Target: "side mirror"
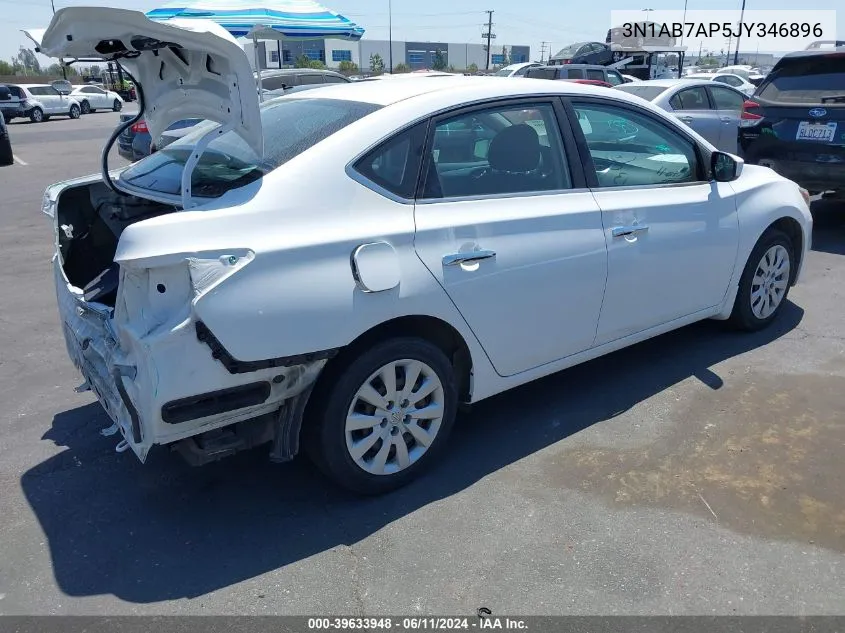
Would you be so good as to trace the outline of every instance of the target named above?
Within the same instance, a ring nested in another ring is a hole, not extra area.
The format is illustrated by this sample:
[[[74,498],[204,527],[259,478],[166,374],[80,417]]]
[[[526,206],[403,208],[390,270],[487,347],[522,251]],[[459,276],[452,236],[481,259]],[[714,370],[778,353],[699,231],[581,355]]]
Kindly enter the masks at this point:
[[[718,182],[729,182],[735,180],[740,176],[744,162],[740,158],[724,152],[716,151],[711,154],[711,175],[712,179]]]

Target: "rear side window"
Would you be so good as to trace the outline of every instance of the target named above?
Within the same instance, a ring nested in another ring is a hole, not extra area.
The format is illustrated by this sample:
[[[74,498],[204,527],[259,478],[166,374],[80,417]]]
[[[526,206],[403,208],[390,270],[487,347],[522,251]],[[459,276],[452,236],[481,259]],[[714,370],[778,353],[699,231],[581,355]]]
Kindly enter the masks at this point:
[[[425,140],[427,123],[421,123],[403,132],[384,142],[360,159],[354,166],[355,170],[373,183],[402,198],[410,199],[414,197]]]
[[[602,70],[594,69],[587,69],[586,73],[587,75],[587,79],[592,80],[604,81],[605,79],[604,73]]]
[[[307,85],[320,84],[324,83],[322,75],[318,74],[314,74],[312,75],[301,75],[299,80],[300,85]]]
[[[561,70],[561,78],[574,79],[584,79],[584,71],[581,69],[575,69],[570,68]]]
[[[342,77],[337,76],[333,75],[327,75],[324,77],[325,83],[347,83],[347,81]]]
[[[756,96],[765,101],[798,104],[817,104],[834,105],[837,101],[829,97],[845,95],[845,56],[836,54],[815,57],[787,59],[772,71],[759,89]]]
[[[262,85],[265,90],[280,90],[286,87],[295,85],[294,77],[276,76],[278,77],[271,77],[262,79]]]
[[[709,102],[705,88],[701,86],[680,91],[670,99],[670,106],[675,110],[705,110],[710,109]]]

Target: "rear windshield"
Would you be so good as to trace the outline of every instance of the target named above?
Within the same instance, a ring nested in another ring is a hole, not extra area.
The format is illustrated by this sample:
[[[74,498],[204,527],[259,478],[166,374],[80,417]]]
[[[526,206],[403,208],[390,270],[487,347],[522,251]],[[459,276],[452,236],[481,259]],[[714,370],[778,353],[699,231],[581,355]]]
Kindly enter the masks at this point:
[[[265,151],[263,157],[257,156],[243,139],[233,132],[226,133],[211,141],[192,174],[192,194],[198,197],[219,197],[228,191],[253,182],[348,125],[379,109],[377,105],[352,101],[321,99],[291,99],[282,97],[262,104],[261,115]],[[164,148],[127,168],[120,176],[121,181],[154,192],[179,195],[183,168],[194,146],[207,130],[217,127],[215,123],[204,121],[188,134]]]
[[[772,102],[816,105],[820,104],[831,105],[842,104],[845,93],[845,55],[829,55],[785,60],[780,67],[774,69],[759,88],[756,96],[762,100]],[[829,99],[838,95],[840,99]]]
[[[652,101],[668,89],[665,87],[641,85],[637,83],[631,83],[615,86],[615,88],[642,98],[649,101]]]

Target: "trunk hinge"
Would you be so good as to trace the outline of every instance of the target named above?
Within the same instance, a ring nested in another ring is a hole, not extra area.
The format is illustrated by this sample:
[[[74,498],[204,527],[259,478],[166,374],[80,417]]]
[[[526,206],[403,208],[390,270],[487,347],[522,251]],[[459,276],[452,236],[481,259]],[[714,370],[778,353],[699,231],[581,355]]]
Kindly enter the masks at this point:
[[[231,122],[210,130],[196,143],[185,165],[181,178],[182,206],[183,210],[188,210],[198,205],[193,203],[192,199],[191,182],[192,174],[202,155],[210,142],[221,135],[233,129],[235,123]]]

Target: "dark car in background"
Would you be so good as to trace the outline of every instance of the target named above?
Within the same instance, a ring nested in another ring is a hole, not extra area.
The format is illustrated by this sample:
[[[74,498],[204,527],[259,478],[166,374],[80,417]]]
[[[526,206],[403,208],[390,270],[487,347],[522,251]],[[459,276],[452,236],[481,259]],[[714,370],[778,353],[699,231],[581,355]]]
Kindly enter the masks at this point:
[[[9,133],[3,114],[0,111],[0,166],[7,166],[13,164],[14,160]]]
[[[141,119],[124,130],[118,138],[118,153],[123,157],[133,162],[148,156],[151,152],[152,139],[145,121]],[[170,130],[191,127],[199,123],[202,119],[185,119],[174,123],[167,128]],[[119,126],[136,117],[138,113],[121,113]]]
[[[22,92],[16,87],[0,84],[0,112],[3,116],[6,123],[15,118],[24,116],[24,110]]]
[[[549,60],[550,65],[569,64],[610,64],[613,60],[613,54],[609,45],[601,42],[581,42],[572,44],[561,50]]]
[[[591,83],[600,82],[614,86],[627,83],[618,71],[601,65],[580,64],[578,65],[567,65],[563,66],[555,65],[538,66],[529,69],[526,74],[526,78],[579,81],[587,80]]]
[[[845,196],[845,47],[832,50],[809,50],[790,53],[781,58],[753,95],[744,103],[738,136],[741,156],[749,163],[767,166],[813,193],[832,192]]]

